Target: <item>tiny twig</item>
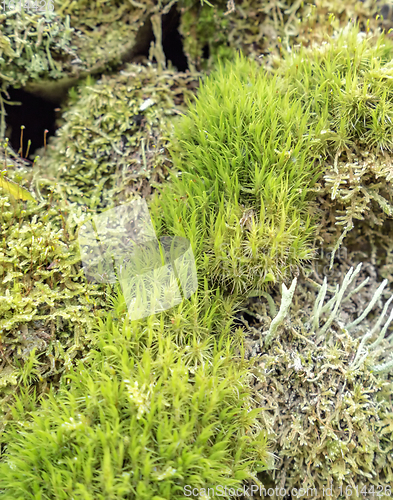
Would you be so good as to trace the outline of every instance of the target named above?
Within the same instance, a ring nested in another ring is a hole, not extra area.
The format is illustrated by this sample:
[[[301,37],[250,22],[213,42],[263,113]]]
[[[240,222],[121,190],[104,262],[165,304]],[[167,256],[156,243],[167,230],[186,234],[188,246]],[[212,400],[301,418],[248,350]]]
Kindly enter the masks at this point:
[[[49,131],[50,130],[46,129],[44,131],[44,147],[45,153],[47,148],[47,144],[46,140],[47,134]]]
[[[20,145],[20,150],[19,148],[18,155],[19,153],[22,159],[23,157],[23,131],[25,128],[25,127],[23,124],[21,127]]]

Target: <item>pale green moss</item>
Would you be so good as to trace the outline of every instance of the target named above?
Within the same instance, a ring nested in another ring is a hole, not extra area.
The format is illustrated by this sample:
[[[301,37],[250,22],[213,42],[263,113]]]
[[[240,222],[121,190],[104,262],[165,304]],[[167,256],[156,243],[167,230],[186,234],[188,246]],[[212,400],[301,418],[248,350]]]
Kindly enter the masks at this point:
[[[63,125],[49,141],[47,151],[41,150],[42,157],[38,162],[44,174],[54,178],[69,201],[84,205],[91,209],[109,207],[139,191],[146,196],[151,190],[149,184],[164,177],[169,163],[166,149],[171,121],[185,110],[184,99],[193,95],[192,88],[196,82],[196,76],[181,74],[168,70],[161,72],[154,65],[142,66],[130,63],[119,75],[105,76],[99,81],[88,79],[76,89],[72,89],[62,116]]]

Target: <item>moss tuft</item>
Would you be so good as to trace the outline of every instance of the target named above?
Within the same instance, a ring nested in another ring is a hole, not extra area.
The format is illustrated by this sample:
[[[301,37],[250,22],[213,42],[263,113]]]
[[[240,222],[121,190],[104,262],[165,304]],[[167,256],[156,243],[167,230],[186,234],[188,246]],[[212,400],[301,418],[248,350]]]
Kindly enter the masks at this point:
[[[175,171],[171,183],[163,187],[162,196],[154,202],[164,219],[162,229],[187,237],[195,244],[195,250],[200,258],[200,269],[205,268],[211,279],[233,293],[245,293],[253,289],[263,289],[278,281],[285,280],[313,254],[311,246],[316,223],[315,208],[310,200],[312,186],[318,174],[319,159],[312,155],[311,144],[314,129],[322,126],[325,116],[317,126],[305,106],[284,91],[287,82],[269,75],[255,64],[238,55],[235,62],[226,64],[202,82],[196,100],[190,105],[187,115],[176,124],[174,138],[170,149]]]
[[[251,470],[264,470],[270,458],[265,433],[255,424],[258,411],[250,411],[251,400],[247,381],[248,373],[245,365],[233,360],[234,337],[229,336],[228,326],[218,330],[220,320],[230,320],[229,315],[219,311],[221,299],[208,293],[197,296],[169,312],[132,324],[123,317],[116,321],[109,315],[105,321],[100,320],[97,330],[96,348],[62,379],[61,388],[55,396],[51,393],[43,400],[39,411],[33,411],[26,422],[21,399],[13,411],[14,421],[7,431],[7,447],[6,460],[0,464],[1,487],[5,489],[8,498],[35,499],[37,494],[67,500],[71,494],[88,499],[181,499],[187,496],[185,487],[204,488],[208,485],[240,487],[243,480],[252,476]],[[183,326],[183,334],[180,338],[179,320],[190,324]],[[204,332],[209,323],[213,330]],[[122,302],[119,298],[113,297],[114,302]],[[208,333],[217,333],[216,339]]]

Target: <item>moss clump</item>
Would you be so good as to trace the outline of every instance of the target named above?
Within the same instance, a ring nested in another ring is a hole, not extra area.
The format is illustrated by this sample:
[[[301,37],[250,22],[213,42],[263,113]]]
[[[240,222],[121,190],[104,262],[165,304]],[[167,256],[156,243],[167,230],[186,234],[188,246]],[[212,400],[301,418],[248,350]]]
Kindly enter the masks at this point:
[[[174,166],[172,182],[163,188],[162,193],[151,205],[161,230],[189,238],[199,259],[199,269],[205,269],[213,281],[234,293],[245,293],[253,289],[263,289],[280,280],[284,280],[308,259],[313,256],[311,245],[315,229],[315,208],[310,200],[310,190],[318,174],[319,158],[311,153],[315,128],[321,128],[327,119],[323,113],[317,125],[305,105],[284,92],[287,82],[269,75],[255,63],[240,56],[212,74],[201,84],[196,101],[190,105],[187,115],[177,123],[170,150]]]
[[[184,98],[191,94],[197,77],[168,70],[161,72],[151,64],[145,67],[131,63],[118,75],[104,77],[96,82],[89,77],[78,89],[73,89],[62,116],[63,125],[58,130],[55,137],[51,138],[46,152],[42,151],[42,159],[38,162],[44,174],[55,179],[70,202],[86,206],[90,209],[101,208],[127,199],[138,191],[145,196],[151,193],[149,182],[153,183],[165,178],[169,163],[165,148],[168,142],[167,131],[170,121],[184,109]]]
[[[313,44],[308,48],[297,48],[282,62],[277,70],[287,84],[287,91],[310,107],[315,125],[320,122],[320,113],[327,117],[323,128],[314,127],[314,139],[313,150],[325,159],[324,175],[314,188],[317,195],[323,201],[322,209],[325,220],[321,227],[321,231],[325,230],[331,219],[330,214],[334,214],[336,224],[345,228],[340,237],[333,242],[335,251],[353,227],[356,220],[365,220],[365,224],[370,226],[381,225],[393,215],[393,190],[390,155],[393,150],[393,137],[390,123],[393,116],[393,87],[391,83],[393,43],[383,35],[377,36],[360,32],[358,26],[349,25],[320,44]]]
[[[378,490],[383,498],[388,498],[393,478],[391,409],[392,379],[387,371],[393,366],[391,338],[385,335],[393,317],[392,309],[387,319],[391,299],[386,302],[382,312],[374,313],[373,308],[386,283],[377,289],[373,286],[370,303],[363,300],[361,289],[370,295],[367,284],[370,278],[360,280],[361,263],[354,272],[352,267],[335,290],[328,289],[326,277],[318,295],[302,283],[301,290],[295,296],[288,320],[282,321],[269,348],[266,342],[273,324],[265,307],[258,302],[250,307],[259,320],[249,332],[248,348],[260,354],[255,359],[255,401],[266,410],[261,415],[261,422],[275,440],[274,450],[280,461],[275,472],[269,474],[276,486],[290,490],[303,488],[312,492],[312,497],[317,499],[326,497],[326,488],[332,488],[332,498],[359,498],[356,492]],[[256,333],[262,334],[263,341],[253,340]]]
[[[81,209],[68,219],[67,208],[52,189],[52,196],[45,200],[40,197],[39,183],[33,174],[37,167],[27,168],[25,162],[10,160],[10,149],[6,144],[2,150],[2,161],[7,170],[7,177],[29,190],[36,189],[35,197],[39,202],[16,200],[2,189],[0,195],[0,338],[2,365],[0,372],[0,405],[1,431],[5,426],[4,413],[9,414],[7,406],[21,384],[37,385],[38,394],[44,390],[50,380],[71,367],[75,360],[87,347],[91,341],[90,335],[95,313],[98,314],[104,302],[102,298],[104,290],[96,285],[87,284],[80,265],[79,247],[76,236],[76,225],[85,219]]]
[[[249,411],[251,405],[246,366],[233,360],[234,338],[230,333],[232,322],[230,301],[224,302],[207,291],[193,297],[180,306],[142,322],[130,322],[123,318],[113,322],[111,315],[98,325],[95,349],[62,379],[59,393],[45,397],[39,410],[31,413],[31,417],[19,424],[24,415],[22,399],[13,409],[14,421],[7,431],[7,447],[5,459],[0,465],[1,487],[8,500],[19,498],[33,499],[40,495],[66,500],[70,495],[90,499],[185,499],[185,485],[203,489],[207,484],[240,487],[243,480],[251,476],[251,470],[263,470],[269,460],[266,444],[266,435],[258,430],[255,411]],[[120,295],[114,299],[117,309],[124,300]]]
[[[164,214],[163,229],[186,237],[193,241],[210,278],[233,292],[245,293],[250,290],[262,290],[275,282],[285,280],[314,256],[310,242],[321,230],[330,211],[343,208],[334,204],[343,199],[347,208],[344,219],[339,211],[337,221],[346,224],[346,233],[353,219],[361,217],[367,206],[383,220],[391,215],[391,184],[388,159],[381,158],[381,151],[390,152],[392,147],[391,130],[390,62],[393,44],[383,36],[361,35],[358,26],[352,24],[321,45],[295,49],[287,55],[273,75],[242,57],[211,74],[201,85],[196,101],[190,105],[188,113],[176,126],[170,150],[176,172],[169,187],[165,187],[161,198],[156,200],[157,210]],[[326,202],[320,211],[314,202],[317,195],[329,195],[334,201]],[[365,151],[376,158],[376,163],[361,161]],[[344,236],[337,235],[333,245],[339,246]],[[359,169],[353,161],[358,161],[364,176],[359,176]],[[350,185],[344,184],[349,175]]]

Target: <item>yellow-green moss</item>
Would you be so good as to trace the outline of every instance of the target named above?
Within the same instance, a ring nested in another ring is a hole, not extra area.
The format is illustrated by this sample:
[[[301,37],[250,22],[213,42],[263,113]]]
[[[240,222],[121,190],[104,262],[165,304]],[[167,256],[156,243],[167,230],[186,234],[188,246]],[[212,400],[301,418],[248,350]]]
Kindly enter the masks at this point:
[[[258,411],[250,411],[251,400],[247,382],[248,374],[245,364],[234,360],[232,353],[239,340],[230,333],[232,322],[230,301],[225,301],[206,290],[170,311],[132,324],[123,318],[114,322],[110,315],[98,325],[96,346],[80,364],[62,379],[60,390],[44,398],[40,407],[26,419],[24,395],[13,409],[14,419],[7,432],[7,448],[4,461],[0,464],[1,492],[9,500],[18,498],[33,499],[42,494],[61,500],[79,496],[89,500],[150,499],[184,499],[187,491],[184,487],[204,488],[209,484],[240,488],[243,480],[251,477],[254,470],[264,470],[271,458],[267,449],[266,434],[255,424]]]
[[[91,341],[91,330],[95,314],[99,314],[103,303],[104,288],[87,284],[80,266],[79,248],[74,229],[85,216],[81,209],[73,212],[73,217],[69,218],[67,208],[54,192],[47,199],[42,199],[31,169],[22,161],[10,160],[10,147],[2,148],[2,168],[6,168],[8,177],[33,192],[39,202],[16,200],[2,189],[0,196],[0,344],[4,361],[0,373],[0,405],[1,431],[5,427],[4,415],[7,410],[6,403],[10,402],[21,379],[25,364],[31,355],[42,364],[31,380],[32,384],[38,383],[40,392],[53,377],[72,366],[74,358],[87,350]],[[33,171],[37,168],[34,164]]]

